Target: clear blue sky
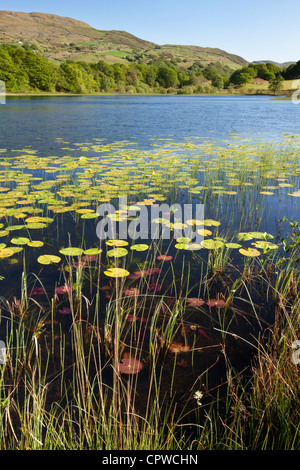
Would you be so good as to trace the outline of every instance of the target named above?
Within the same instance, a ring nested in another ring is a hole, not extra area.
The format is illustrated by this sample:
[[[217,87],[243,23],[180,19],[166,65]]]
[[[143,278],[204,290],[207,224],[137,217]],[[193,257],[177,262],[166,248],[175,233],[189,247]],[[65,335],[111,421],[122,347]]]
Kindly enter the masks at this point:
[[[252,0],[248,2],[244,0],[109,0],[52,0],[46,3],[35,0],[1,0],[0,9],[14,11],[51,13],[74,18],[85,22],[98,29],[109,30],[113,29],[126,31],[139,37],[160,44],[175,44],[194,45],[206,47],[217,47],[241,56],[249,61],[266,59],[280,62],[300,60],[300,0]]]

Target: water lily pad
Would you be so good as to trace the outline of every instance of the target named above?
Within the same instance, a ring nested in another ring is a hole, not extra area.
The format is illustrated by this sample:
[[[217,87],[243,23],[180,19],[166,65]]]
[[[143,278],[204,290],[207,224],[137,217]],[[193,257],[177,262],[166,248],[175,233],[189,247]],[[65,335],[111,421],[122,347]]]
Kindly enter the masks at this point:
[[[67,315],[72,313],[72,311],[70,307],[63,307],[63,308],[58,310],[59,313],[63,315]]]
[[[188,244],[190,243],[177,243],[176,245],[175,243],[175,248],[178,249],[188,250],[190,245]]]
[[[86,255],[90,255],[89,256],[93,255],[97,255],[101,253],[102,251],[102,249],[98,248],[91,248],[84,251],[85,256]]]
[[[204,220],[194,219],[188,219],[186,222],[186,224],[190,226],[199,225],[204,225]]]
[[[237,239],[240,241],[248,241],[253,239],[254,237],[248,233],[244,232],[241,232],[237,234]]]
[[[207,301],[207,305],[210,307],[222,308],[225,307],[226,303],[224,300],[220,299],[209,299],[211,300]]]
[[[192,251],[196,251],[202,249],[202,245],[198,243],[189,243],[188,245],[187,243],[187,248],[185,249]]]
[[[177,243],[179,243],[182,244],[180,243],[186,244],[191,242],[191,239],[187,237],[181,237],[176,239]]]
[[[259,240],[251,244],[257,248],[262,249],[277,249],[278,247],[279,246],[275,244],[264,240]]]
[[[80,214],[87,214],[96,212],[92,209],[83,208],[81,209],[77,209],[76,212]]]
[[[192,348],[190,346],[180,342],[173,342],[169,345],[168,349],[172,352],[177,354],[179,353],[183,353],[188,351]]]
[[[206,229],[199,229],[198,228],[197,233],[203,236],[208,236],[212,235],[212,232],[210,230]]]
[[[129,244],[126,240],[112,239],[113,240],[108,240],[104,243],[109,246],[114,246],[118,247],[127,246]]]
[[[148,290],[152,291],[153,292],[157,292],[161,290],[162,286],[160,284],[156,283],[150,283],[148,286]]]
[[[48,224],[40,222],[36,222],[34,223],[28,223],[26,226],[27,229],[39,229],[46,228]]]
[[[34,223],[49,223],[53,222],[54,219],[53,218],[37,216],[33,216],[26,219],[25,222],[29,224]]]
[[[205,219],[203,222],[204,225],[209,226],[219,226],[220,224],[220,222],[212,219]]]
[[[189,305],[194,307],[198,306],[202,306],[205,302],[203,299],[199,298],[187,298],[186,301]]]
[[[45,293],[45,291],[43,287],[33,287],[33,288],[28,290],[28,295],[33,296],[31,297],[41,296],[39,295],[44,295]]]
[[[140,289],[133,287],[127,289],[126,290],[125,288],[123,292],[125,296],[129,296],[130,297],[135,296],[140,294]]]
[[[141,251],[145,251],[149,249],[149,246],[146,244],[135,244],[130,247],[131,250],[141,252]]]
[[[111,277],[117,278],[120,277],[125,277],[129,275],[130,273],[126,269],[120,268],[108,268],[104,273],[106,276]]]
[[[124,248],[121,247],[117,247],[112,249],[108,251],[107,252],[107,256],[109,257],[113,257],[120,258],[118,257],[126,256],[128,254],[128,250]]]
[[[188,226],[184,223],[178,222],[173,222],[175,223],[170,223],[170,228],[173,230],[181,230],[187,227]]]
[[[40,264],[47,265],[55,264],[60,262],[61,260],[62,259],[58,256],[54,255],[50,255],[46,254],[47,255],[41,255],[37,260]]]
[[[33,241],[29,241],[27,245],[31,247],[42,247],[44,244],[44,242],[37,240],[36,241],[32,240]]]
[[[117,364],[116,367],[119,372],[127,374],[136,374],[140,372],[143,368],[143,366],[142,362],[133,357],[126,357],[122,359],[121,359],[120,363]]]
[[[231,242],[225,244],[226,248],[237,249],[242,247],[243,246],[237,243]]]
[[[293,197],[300,197],[300,190],[297,190],[297,191],[289,193],[288,194]]]
[[[212,250],[220,249],[224,247],[224,242],[220,241],[221,240],[205,239],[207,240],[203,240],[201,243],[202,246],[207,249],[214,249]]]
[[[4,249],[0,249],[0,258],[7,258],[14,255],[14,251],[10,248],[2,248]]]
[[[16,225],[14,226],[10,226],[6,227],[6,229],[4,230],[9,231],[20,230],[26,227],[25,225]]]
[[[258,232],[252,231],[254,232],[249,232],[249,235],[253,237],[253,238],[266,240],[268,239],[272,239],[275,237],[265,232]]]
[[[83,254],[84,250],[80,248],[74,247],[67,247],[69,248],[64,248],[58,251],[62,254],[66,256],[79,256]]]
[[[84,219],[94,219],[100,216],[99,215],[99,214],[95,212],[93,213],[86,213],[81,215],[81,218]]]
[[[13,246],[8,248],[13,251],[15,253],[21,252],[23,249],[23,247],[21,246]]]
[[[165,261],[169,261],[172,260],[173,257],[169,255],[160,255],[156,258],[159,260]]]
[[[55,289],[55,293],[61,295],[65,294],[72,291],[72,290],[71,286],[65,285],[61,285],[63,286],[57,286]]]
[[[1,230],[0,233],[0,237],[3,237],[9,234],[9,231],[5,230]]]
[[[261,254],[260,251],[257,250],[253,248],[248,248],[242,247],[244,248],[239,249],[239,252],[243,255],[249,257],[256,257],[260,255]]]
[[[29,239],[25,237],[19,237],[15,238],[12,238],[11,241],[12,244],[20,245],[24,245],[28,244],[29,241],[30,243],[30,239]]]

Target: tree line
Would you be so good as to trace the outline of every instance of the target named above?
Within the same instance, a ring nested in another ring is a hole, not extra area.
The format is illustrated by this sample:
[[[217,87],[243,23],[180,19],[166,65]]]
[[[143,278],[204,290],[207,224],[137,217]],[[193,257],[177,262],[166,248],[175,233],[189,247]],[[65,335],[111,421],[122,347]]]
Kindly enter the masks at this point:
[[[205,67],[198,61],[186,68],[180,67],[169,60],[154,59],[148,63],[109,64],[101,60],[96,63],[69,60],[59,63],[50,60],[27,48],[11,45],[0,45],[0,80],[5,81],[6,91],[17,92],[39,91],[48,92],[74,93],[76,94],[101,92],[106,93],[175,93],[179,94],[204,93],[212,93],[216,91],[233,87],[238,87],[251,82],[255,78],[259,77],[272,82],[280,77],[287,78],[300,78],[300,61],[284,70],[273,64],[250,64],[233,72],[230,68],[219,63],[212,63]]]
[[[101,92],[136,93],[162,93],[175,91],[179,93],[208,93],[215,89],[221,89],[229,81],[230,69],[217,63],[211,63],[207,68],[198,62],[187,68],[179,68],[171,60],[153,59],[150,63],[116,64],[109,64],[101,60],[96,63],[68,60],[60,64],[50,60],[27,48],[3,44],[0,48],[0,79],[5,82],[7,91],[18,92],[24,92],[34,90],[48,92],[85,93]]]

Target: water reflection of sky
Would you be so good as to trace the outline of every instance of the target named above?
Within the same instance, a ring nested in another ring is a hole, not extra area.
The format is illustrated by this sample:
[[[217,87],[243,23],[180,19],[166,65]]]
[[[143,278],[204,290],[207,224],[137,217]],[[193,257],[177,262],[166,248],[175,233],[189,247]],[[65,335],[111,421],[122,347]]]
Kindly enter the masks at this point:
[[[85,141],[96,138],[101,138],[108,142],[127,140],[135,140],[140,148],[148,149],[150,145],[149,139],[154,136],[177,139],[189,139],[193,137],[201,137],[217,141],[231,139],[236,134],[250,140],[255,139],[280,140],[285,135],[300,134],[299,107],[287,100],[274,100],[269,97],[255,96],[122,96],[81,96],[77,97],[8,97],[5,105],[0,106],[1,147],[16,148],[31,145],[39,151],[49,154],[53,151],[59,151],[59,147],[53,141],[60,136],[66,141]]]

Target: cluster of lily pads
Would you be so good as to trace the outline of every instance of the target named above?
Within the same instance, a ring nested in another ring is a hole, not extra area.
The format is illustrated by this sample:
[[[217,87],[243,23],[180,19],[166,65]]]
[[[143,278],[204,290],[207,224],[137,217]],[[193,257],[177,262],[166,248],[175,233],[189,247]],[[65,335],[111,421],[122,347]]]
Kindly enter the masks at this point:
[[[298,158],[295,157],[299,143],[294,137],[292,144],[287,139],[274,147],[258,143],[250,145],[242,140],[234,139],[226,145],[219,146],[208,140],[194,138],[190,141],[178,141],[161,138],[151,144],[151,150],[139,150],[135,142],[125,141],[108,144],[101,139],[80,143],[71,144],[60,139],[55,140],[60,148],[60,155],[54,156],[39,155],[29,147],[18,150],[1,149],[0,176],[0,198],[1,236],[0,258],[9,258],[23,251],[24,247],[34,248],[37,262],[44,265],[59,263],[62,255],[69,257],[98,255],[101,251],[96,235],[95,227],[98,219],[97,206],[103,202],[112,202],[121,196],[127,196],[129,207],[145,205],[149,206],[163,202],[179,202],[202,203],[211,217],[201,221],[194,219],[185,222],[184,226],[193,225],[204,239],[199,246],[184,236],[174,241],[175,250],[196,251],[201,248],[212,250],[228,249],[238,250],[241,255],[253,257],[278,248],[277,244],[270,241],[274,235],[258,231],[240,232],[244,218],[249,223],[249,213],[253,212],[253,204],[259,202],[264,211],[272,196],[284,200],[283,209],[286,204],[292,205],[294,199],[300,196]],[[129,250],[136,254],[149,250],[149,243],[133,243],[128,247],[128,241],[107,241],[112,244],[106,255],[111,260],[126,256]],[[107,277],[129,276],[130,272],[123,267],[115,266],[111,263],[104,272]],[[60,239],[58,232],[66,229],[71,231],[72,246],[59,247],[55,242]],[[87,233],[92,245],[83,247],[86,243],[85,238],[76,240],[75,227],[85,228],[85,232],[80,232],[83,238]],[[126,208],[116,210],[115,221],[130,220]],[[162,218],[157,222],[176,229],[176,221]],[[221,221],[229,233],[224,236],[218,232]],[[67,228],[62,225],[66,219]],[[52,250],[45,249],[45,245]]]

